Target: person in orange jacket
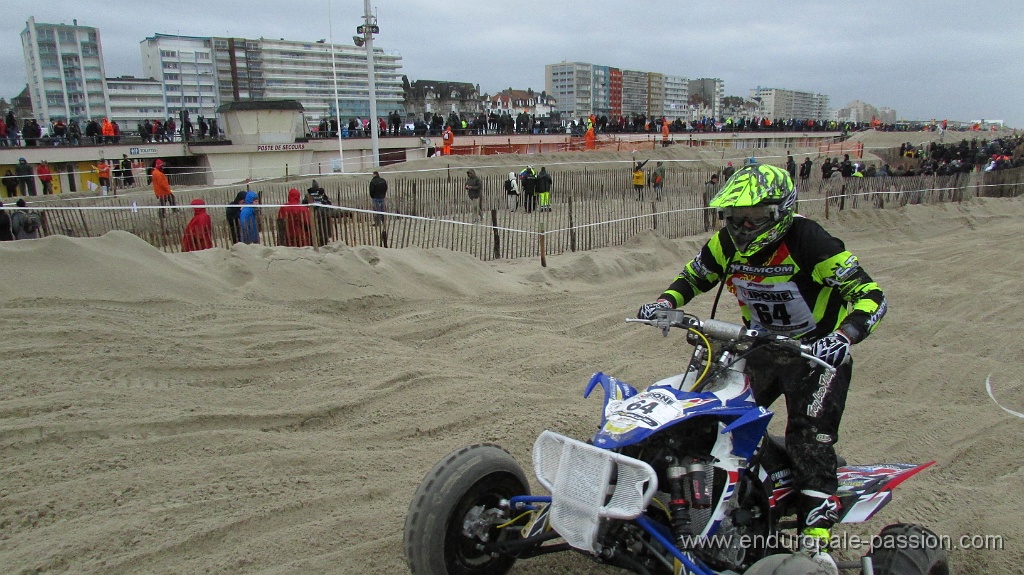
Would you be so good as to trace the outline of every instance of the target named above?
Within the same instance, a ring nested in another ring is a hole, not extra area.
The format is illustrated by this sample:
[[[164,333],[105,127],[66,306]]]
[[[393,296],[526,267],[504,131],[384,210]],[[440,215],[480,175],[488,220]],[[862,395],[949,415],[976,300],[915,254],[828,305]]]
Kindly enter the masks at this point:
[[[590,125],[587,130],[585,134],[585,149],[590,150],[596,149],[596,136],[593,125]]]
[[[104,143],[114,143],[115,131],[113,125],[108,118],[104,118],[101,125],[101,134],[103,138]]]
[[[164,166],[163,160],[157,159],[154,164],[151,176],[154,192],[161,206],[169,205],[176,206],[176,200],[171,189],[168,179],[163,170]]]
[[[453,144],[454,140],[454,133],[452,129],[451,125],[446,125],[443,132],[442,136],[443,144],[443,155],[447,156],[451,155],[451,148]]]
[[[662,147],[667,147],[669,144],[669,123],[667,118],[663,117],[661,125],[662,141]]]
[[[212,221],[205,208],[205,203],[202,199],[196,198],[190,202],[194,207],[194,214],[192,218],[185,227],[182,239],[182,252],[188,252],[209,249],[213,247],[213,232]]]
[[[111,172],[112,168],[111,164],[104,159],[101,159],[98,164],[94,165],[93,169],[97,172],[101,194],[105,196],[109,191]]]

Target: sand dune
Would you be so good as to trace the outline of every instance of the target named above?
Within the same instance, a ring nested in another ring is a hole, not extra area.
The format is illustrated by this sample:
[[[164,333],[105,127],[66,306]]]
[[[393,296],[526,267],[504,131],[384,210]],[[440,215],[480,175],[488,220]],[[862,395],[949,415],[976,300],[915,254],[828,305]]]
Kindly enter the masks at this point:
[[[448,251],[335,246],[322,250],[244,246],[187,254],[165,254],[125,232],[94,239],[49,238],[0,244],[4,337],[0,391],[0,563],[8,573],[133,574],[138,573],[403,574],[402,523],[412,492],[435,461],[457,446],[489,440],[506,446],[528,469],[532,441],[545,427],[583,438],[594,432],[600,401],[581,399],[582,388],[592,371],[603,370],[640,386],[684,368],[680,342],[622,320],[663,289],[704,238],[671,241],[647,232],[621,248],[552,257],[544,269],[535,260],[487,263]],[[899,488],[892,504],[858,533],[875,533],[888,522],[915,520],[944,535],[1002,534],[1004,551],[953,551],[956,573],[1018,573],[1023,556],[1020,444],[1024,441],[1024,422],[1001,411],[986,395],[983,382],[990,373],[1000,402],[1024,411],[1024,346],[1019,335],[1022,201],[979,199],[962,205],[908,206],[899,210],[845,212],[825,224],[855,252],[887,293],[892,309],[874,336],[857,347],[857,367],[839,449],[852,463],[938,460],[938,465]],[[520,562],[513,573],[619,573],[567,556]],[[689,308],[706,317],[714,296],[709,294]],[[719,314],[735,315],[735,303],[728,300]]]

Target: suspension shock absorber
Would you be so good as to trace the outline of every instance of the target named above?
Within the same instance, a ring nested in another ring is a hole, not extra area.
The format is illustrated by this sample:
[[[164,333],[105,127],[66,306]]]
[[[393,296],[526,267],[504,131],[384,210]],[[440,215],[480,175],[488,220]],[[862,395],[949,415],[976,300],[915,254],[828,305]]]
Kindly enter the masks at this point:
[[[692,546],[692,524],[690,514],[691,505],[688,497],[687,468],[673,457],[666,471],[669,486],[670,498],[669,509],[672,529],[677,548],[683,552]]]
[[[690,496],[691,506],[698,509],[705,509],[710,507],[712,502],[712,495],[708,487],[706,473],[706,469],[704,464],[698,461],[694,461],[687,465],[686,484],[689,490]]]

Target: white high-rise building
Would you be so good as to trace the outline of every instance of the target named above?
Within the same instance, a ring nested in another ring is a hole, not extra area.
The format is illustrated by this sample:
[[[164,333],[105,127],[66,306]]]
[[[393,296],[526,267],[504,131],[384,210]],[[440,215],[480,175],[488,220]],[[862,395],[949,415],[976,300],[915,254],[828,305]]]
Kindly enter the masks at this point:
[[[143,76],[156,80],[160,85],[164,109],[161,114],[164,118],[173,117],[180,124],[180,114],[182,110],[188,110],[192,124],[197,124],[197,116],[214,117],[218,106],[216,69],[214,65],[212,38],[157,34],[142,41],[140,47],[142,60]]]
[[[72,25],[36,23],[34,17],[30,17],[21,35],[29,93],[32,102],[33,116],[45,127],[56,119],[77,120],[81,124],[90,119],[101,119],[110,116],[99,29],[78,25],[74,19]]]
[[[758,103],[758,114],[776,120],[785,120],[794,119],[801,120],[808,119],[823,120],[829,118],[829,99],[827,95],[774,88],[759,88],[750,91],[750,98]]]
[[[302,103],[307,120],[312,121],[335,115],[335,76],[337,80],[337,97],[342,121],[353,117],[366,118],[370,114],[366,48],[349,45],[284,40],[231,38],[213,38],[220,102],[256,100],[295,100]],[[375,84],[378,115],[383,116],[394,110],[403,111],[404,92],[401,71],[401,56],[395,52],[374,47]]]

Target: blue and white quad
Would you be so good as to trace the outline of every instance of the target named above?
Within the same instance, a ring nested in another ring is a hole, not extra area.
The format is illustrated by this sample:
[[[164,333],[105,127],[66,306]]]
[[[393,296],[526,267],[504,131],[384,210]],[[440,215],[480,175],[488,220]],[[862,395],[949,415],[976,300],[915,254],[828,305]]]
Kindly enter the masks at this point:
[[[795,340],[757,332],[738,324],[711,319],[702,321],[679,310],[666,310],[651,320],[632,320],[659,327],[667,337],[672,328],[683,329],[694,350],[687,371],[652,384],[642,391],[603,373],[595,373],[583,393],[586,398],[598,385],[605,391],[601,429],[587,442],[549,431],[542,432],[533,446],[533,465],[537,480],[551,495],[530,494],[524,471],[506,450],[489,443],[460,448],[443,459],[428,473],[412,498],[405,526],[405,553],[412,575],[503,575],[517,560],[565,551],[582,552],[597,561],[643,575],[817,573],[818,564],[796,546],[795,499],[788,458],[780,439],[766,432],[773,412],[755,405],[743,356],[752,349],[768,346],[777,354],[799,355],[809,361],[821,363]],[[870,551],[858,560],[839,562],[838,569],[878,575],[948,575],[948,557],[934,533],[914,524],[893,524],[872,539]],[[841,523],[862,523],[889,502],[895,486],[933,464],[897,463],[851,466],[840,460],[838,503]]]

